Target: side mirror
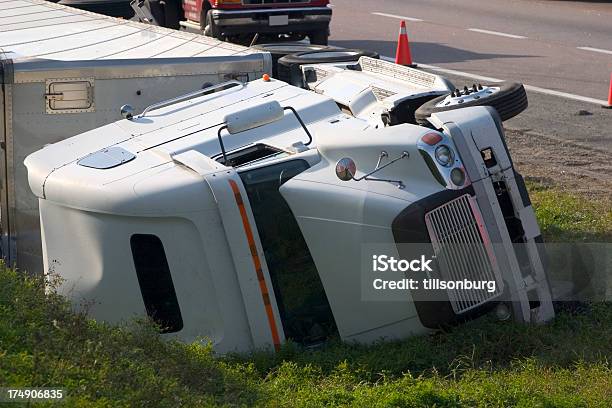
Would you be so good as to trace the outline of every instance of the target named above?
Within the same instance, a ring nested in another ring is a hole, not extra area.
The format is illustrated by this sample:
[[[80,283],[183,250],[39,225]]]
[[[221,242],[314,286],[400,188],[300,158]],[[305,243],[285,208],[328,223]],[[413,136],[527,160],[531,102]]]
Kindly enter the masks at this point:
[[[356,165],[353,159],[345,157],[339,160],[336,165],[335,171],[337,176],[340,180],[345,181],[353,180],[356,173]]]
[[[120,112],[121,116],[125,119],[131,120],[132,119],[134,114],[134,110],[133,107],[127,104],[126,104],[122,106],[121,105]]]
[[[383,159],[388,159],[389,155],[386,151],[381,151],[375,169],[358,178],[355,178],[356,170],[356,163],[350,158],[341,158],[336,164],[335,172],[338,178],[343,181],[347,181],[351,180],[358,181],[364,180],[371,181],[386,182],[395,183],[399,189],[403,189],[404,185],[401,180],[397,180],[374,178],[370,177],[374,174],[398,161],[409,157],[409,153],[405,151],[399,156],[383,165],[381,165]]]

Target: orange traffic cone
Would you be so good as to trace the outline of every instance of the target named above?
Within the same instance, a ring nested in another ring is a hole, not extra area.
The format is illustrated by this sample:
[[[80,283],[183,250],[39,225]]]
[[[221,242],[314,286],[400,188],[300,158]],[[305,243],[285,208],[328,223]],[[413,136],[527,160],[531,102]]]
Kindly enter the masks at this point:
[[[413,67],[417,65],[413,63],[410,50],[409,41],[406,28],[406,23],[402,19],[400,27],[395,63],[401,65]]]
[[[611,73],[610,84],[608,99],[607,106],[601,106],[607,109],[612,109],[612,75]]]

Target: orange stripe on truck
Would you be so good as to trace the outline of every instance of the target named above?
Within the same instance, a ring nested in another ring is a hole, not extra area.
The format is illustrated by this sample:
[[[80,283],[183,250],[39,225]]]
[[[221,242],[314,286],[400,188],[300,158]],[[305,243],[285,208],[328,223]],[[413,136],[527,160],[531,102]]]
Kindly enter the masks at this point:
[[[252,258],[254,267],[256,272],[264,305],[265,305],[266,313],[272,336],[274,347],[277,352],[280,348],[280,340],[273,312],[268,289],[265,280],[253,234],[247,215],[243,200],[237,184],[234,180],[229,180],[230,185],[234,194],[235,199],[239,209]]]

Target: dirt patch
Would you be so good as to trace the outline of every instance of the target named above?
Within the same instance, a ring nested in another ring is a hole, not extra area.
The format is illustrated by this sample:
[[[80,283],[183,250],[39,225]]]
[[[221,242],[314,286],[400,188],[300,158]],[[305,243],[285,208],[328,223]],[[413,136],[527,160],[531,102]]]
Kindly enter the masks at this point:
[[[574,194],[599,201],[605,201],[612,207],[612,158],[609,152],[588,147],[530,131],[525,131],[518,129],[506,129],[506,140],[516,168],[526,179],[536,181],[548,186],[553,186]]]

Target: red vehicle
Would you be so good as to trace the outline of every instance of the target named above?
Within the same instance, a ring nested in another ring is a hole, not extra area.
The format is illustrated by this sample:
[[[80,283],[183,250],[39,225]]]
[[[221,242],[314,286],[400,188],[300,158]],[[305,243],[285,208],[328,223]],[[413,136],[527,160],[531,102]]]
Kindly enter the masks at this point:
[[[156,22],[160,25],[172,28],[178,28],[179,24],[184,28],[201,31],[206,35],[220,39],[230,38],[235,39],[241,37],[249,42],[256,33],[263,37],[277,36],[281,35],[286,39],[295,41],[308,37],[312,44],[327,45],[332,11],[329,6],[329,0],[143,0],[139,0],[139,6],[146,2]]]

